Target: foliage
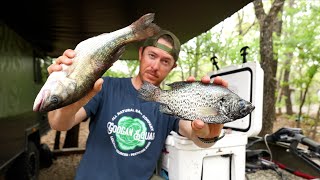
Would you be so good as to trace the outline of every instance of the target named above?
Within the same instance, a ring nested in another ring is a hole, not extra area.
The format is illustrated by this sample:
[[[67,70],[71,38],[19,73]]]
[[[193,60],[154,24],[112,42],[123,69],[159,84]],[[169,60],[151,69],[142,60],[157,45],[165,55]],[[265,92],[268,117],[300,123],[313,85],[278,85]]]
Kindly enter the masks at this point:
[[[182,71],[182,75],[179,77],[187,77],[192,75],[199,79],[199,78],[216,69],[212,64],[210,60],[213,56],[217,56],[218,67],[222,68],[229,65],[242,63],[242,58],[240,54],[240,49],[245,46],[250,46],[249,53],[247,57],[248,61],[254,61],[258,60],[258,50],[259,34],[255,31],[259,29],[258,28],[257,24],[253,22],[242,22],[241,26],[241,30],[247,32],[240,36],[238,31],[235,29],[240,29],[239,27],[230,29],[227,27],[230,21],[236,21],[237,17],[233,16],[218,25],[214,27],[210,30],[192,39],[188,42],[182,45],[182,50],[179,61],[180,66],[179,71]],[[248,14],[241,13],[243,19],[245,19]],[[243,12],[246,10],[240,10]]]
[[[285,8],[284,15],[284,24],[283,31],[289,34],[281,39],[283,45],[280,49],[280,54],[284,55],[287,53],[292,52],[294,55],[292,62],[291,71],[293,72],[290,80],[291,88],[295,89],[295,99],[296,104],[300,104],[302,98],[300,94],[305,90],[306,84],[310,83],[309,91],[316,92],[318,88],[319,84],[319,74],[317,78],[317,72],[319,68],[320,60],[318,51],[320,47],[319,38],[320,40],[320,16],[319,18],[320,6],[316,2],[312,1],[294,1],[295,3],[294,7],[290,8]],[[307,103],[309,99],[312,103],[317,103],[317,98],[307,98]],[[315,96],[316,93],[308,93],[308,96]],[[284,59],[284,56],[280,56],[280,60]]]
[[[116,77],[132,77],[136,74],[139,67],[139,61],[137,60],[123,60],[119,61],[116,61],[112,67],[108,70],[107,70],[103,76]]]

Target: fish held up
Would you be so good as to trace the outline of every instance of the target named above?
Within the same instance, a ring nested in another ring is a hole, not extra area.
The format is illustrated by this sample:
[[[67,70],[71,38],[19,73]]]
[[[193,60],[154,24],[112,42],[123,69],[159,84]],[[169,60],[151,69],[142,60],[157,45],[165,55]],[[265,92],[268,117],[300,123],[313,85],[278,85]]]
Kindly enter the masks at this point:
[[[255,107],[252,103],[243,99],[227,88],[220,85],[211,84],[206,84],[199,81],[189,82],[182,81],[180,82],[175,82],[168,85],[172,88],[169,90],[163,90],[156,86],[148,82],[144,82],[138,92],[140,98],[149,101],[160,102],[160,111],[164,113],[176,116],[183,119],[192,121],[198,119],[202,120],[206,123],[222,124],[240,119],[251,113]]]
[[[75,49],[76,56],[72,59],[73,63],[69,66],[62,64],[62,71],[54,72],[50,74],[37,96],[34,102],[33,109],[35,111],[46,112],[66,106],[77,101],[83,97],[92,89],[94,84],[113,64],[123,54],[125,45],[134,42],[143,40],[156,34],[160,31],[160,27],[153,23],[154,17],[154,13],[150,13],[143,16],[128,26],[118,30],[109,33],[105,33],[85,40],[78,44]]]

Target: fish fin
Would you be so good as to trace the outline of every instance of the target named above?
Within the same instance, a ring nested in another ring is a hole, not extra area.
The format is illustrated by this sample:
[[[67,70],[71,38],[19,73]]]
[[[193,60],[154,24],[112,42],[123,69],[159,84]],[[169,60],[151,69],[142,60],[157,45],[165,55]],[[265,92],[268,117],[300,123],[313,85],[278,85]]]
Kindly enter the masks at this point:
[[[118,60],[119,58],[120,60],[120,58],[123,54],[125,50],[125,46],[122,46],[118,48],[118,49],[113,55],[111,61],[112,59],[112,63]]]
[[[112,66],[113,66],[113,63],[117,61],[123,54],[125,50],[125,46],[120,46],[119,48],[114,51],[115,52],[111,54],[112,58],[111,56],[110,61],[107,67],[105,68],[108,69]],[[96,61],[94,66],[98,67],[96,68],[93,69],[97,72],[101,72],[101,69],[99,67],[104,67],[104,62],[102,61],[98,62],[100,61],[97,62]]]
[[[146,81],[145,80],[142,86],[138,91],[138,97],[147,101],[155,101],[159,102],[160,100],[160,95],[162,90],[158,87]]]
[[[182,81],[178,81],[170,84],[166,84],[169,86],[173,89],[177,89],[182,88],[189,84],[191,82]]]
[[[160,104],[159,111],[160,109],[160,112],[173,115],[174,114],[172,110],[166,105],[164,104]]]
[[[196,110],[198,113],[204,116],[215,116],[219,114],[217,110],[212,107],[197,107]]]
[[[201,117],[201,121],[202,119],[205,123],[218,124],[224,124],[235,120],[229,118],[226,116],[222,114],[220,114],[216,116],[209,116]]]
[[[154,13],[148,13],[140,18],[136,21],[131,24],[132,28],[137,39],[138,40],[142,40],[152,36],[156,34],[160,31],[161,28],[152,22],[154,19]]]

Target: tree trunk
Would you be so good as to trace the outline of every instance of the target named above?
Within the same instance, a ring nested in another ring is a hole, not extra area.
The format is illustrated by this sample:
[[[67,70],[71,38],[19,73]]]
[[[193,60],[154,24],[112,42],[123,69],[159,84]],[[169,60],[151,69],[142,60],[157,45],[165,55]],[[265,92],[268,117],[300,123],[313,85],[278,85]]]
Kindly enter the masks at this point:
[[[260,45],[261,67],[263,68],[265,76],[264,77],[264,83],[263,114],[263,125],[261,130],[260,135],[265,135],[263,134],[271,133],[273,128],[273,123],[276,117],[275,114],[275,101],[276,101],[275,97],[276,81],[277,61],[274,57],[273,46],[273,36],[274,24],[276,20],[278,14],[283,8],[284,0],[275,0],[272,5],[271,10],[270,8],[269,14],[266,14],[263,8],[262,0],[255,0],[253,2],[256,16],[259,21],[260,27]]]
[[[293,58],[293,52],[290,52],[286,54],[286,58],[284,66],[285,68],[283,82],[283,94],[286,98],[285,99],[286,113],[289,115],[293,115],[293,110],[291,98],[291,91],[289,82],[290,80],[291,67],[291,63]],[[293,16],[291,15],[289,15],[289,21],[290,26],[294,26]],[[291,8],[293,8],[295,2],[293,1],[295,0],[289,0],[288,6]],[[286,33],[285,36],[285,38],[290,38],[290,34]]]
[[[317,115],[315,119],[314,130],[313,128],[312,135],[312,139],[315,139],[316,138],[317,130],[318,125],[320,120],[320,104],[317,112]]]
[[[286,111],[288,115],[292,115],[293,113],[291,98],[291,92],[290,88],[289,83],[291,67],[291,61],[293,57],[293,53],[291,52],[287,54],[287,58],[285,62],[285,68],[283,80],[283,93],[286,98],[285,99]]]
[[[279,81],[278,79],[277,86],[276,86],[278,90],[278,91],[277,95],[278,93],[276,100],[277,98],[278,105],[279,103],[278,112],[280,114],[282,114],[282,108],[280,104],[281,104],[283,93],[283,88],[281,84],[283,77],[283,69],[281,69],[280,74]]]
[[[311,79],[306,85],[306,87],[302,95],[302,99],[300,104],[299,106],[299,110],[298,117],[296,121],[296,125],[299,129],[301,127],[302,115],[302,109],[305,102],[308,90],[311,83]]]

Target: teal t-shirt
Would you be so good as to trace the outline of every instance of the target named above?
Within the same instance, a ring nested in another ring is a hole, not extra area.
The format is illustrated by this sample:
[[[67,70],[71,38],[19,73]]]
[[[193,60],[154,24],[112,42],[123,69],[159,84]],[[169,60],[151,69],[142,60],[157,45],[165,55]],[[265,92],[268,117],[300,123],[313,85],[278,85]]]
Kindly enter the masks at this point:
[[[90,120],[89,130],[90,130],[86,146],[86,150],[78,168],[76,178],[77,180],[90,179],[131,180],[140,180],[149,179],[153,173],[165,143],[166,138],[172,130],[177,132],[179,120],[175,117],[164,114],[159,111],[159,104],[155,102],[148,102],[138,98],[138,93],[131,83],[131,78],[115,78],[105,77],[102,90],[84,107]]]

